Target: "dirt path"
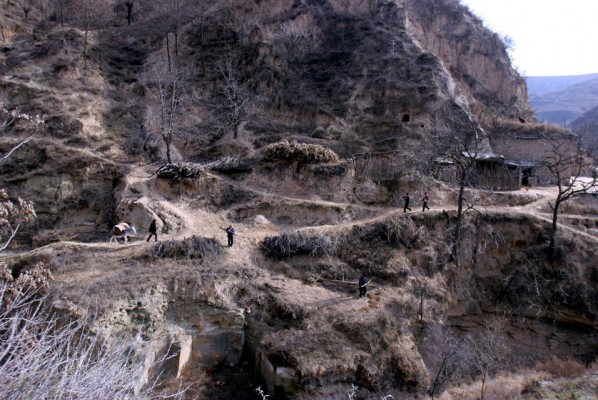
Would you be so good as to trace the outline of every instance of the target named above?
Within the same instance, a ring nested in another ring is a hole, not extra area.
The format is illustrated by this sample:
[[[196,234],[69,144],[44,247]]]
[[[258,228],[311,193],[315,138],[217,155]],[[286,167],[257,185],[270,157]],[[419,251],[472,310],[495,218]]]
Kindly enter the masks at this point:
[[[236,232],[235,243],[231,249],[226,246],[226,234],[223,230],[230,222],[227,217],[228,211],[211,212],[204,209],[199,209],[187,200],[173,201],[163,196],[156,186],[155,172],[157,165],[138,165],[132,167],[125,179],[125,185],[130,193],[131,200],[145,204],[149,208],[175,217],[181,223],[175,231],[159,235],[159,240],[181,239],[195,235],[215,239],[222,245],[227,264],[240,266],[259,265],[265,261],[259,249],[261,241],[268,236],[278,235],[281,231],[290,230],[317,233],[333,233],[348,229],[355,225],[369,224],[393,217],[408,216],[421,213],[417,204],[412,212],[404,213],[400,207],[379,207],[348,203],[292,197],[285,194],[274,193],[244,185],[227,178],[221,178],[225,183],[258,195],[274,204],[281,203],[312,204],[324,207],[358,208],[370,212],[366,217],[315,226],[295,226],[281,225],[255,219],[234,224]],[[548,223],[551,223],[551,215],[545,211],[548,201],[555,197],[555,188],[533,188],[526,192],[538,198],[524,205],[498,205],[477,207],[480,211],[492,213],[506,213],[532,215]],[[93,243],[61,242],[61,246],[84,248],[94,251],[127,252],[138,246],[145,245],[146,232],[140,232],[127,246],[111,243]],[[565,229],[588,239],[598,241],[596,237],[572,226],[560,224],[561,229]],[[448,210],[455,210],[456,206],[438,205],[431,201],[431,210],[425,212],[432,215]]]

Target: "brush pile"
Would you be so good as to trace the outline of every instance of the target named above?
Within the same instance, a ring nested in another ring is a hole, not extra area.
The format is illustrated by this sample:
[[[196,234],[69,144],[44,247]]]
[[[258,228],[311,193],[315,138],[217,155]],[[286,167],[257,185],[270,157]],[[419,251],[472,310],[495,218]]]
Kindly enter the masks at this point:
[[[300,163],[331,163],[338,162],[339,158],[337,154],[331,150],[321,145],[300,143],[294,141],[290,142],[286,141],[272,144],[265,149],[263,159],[267,161],[283,160],[288,161],[296,161]]]

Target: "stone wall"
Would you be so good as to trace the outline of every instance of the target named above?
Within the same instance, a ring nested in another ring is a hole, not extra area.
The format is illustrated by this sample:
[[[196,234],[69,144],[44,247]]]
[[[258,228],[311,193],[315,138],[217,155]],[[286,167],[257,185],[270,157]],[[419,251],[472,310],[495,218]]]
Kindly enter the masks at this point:
[[[556,146],[563,157],[570,157],[575,150],[575,145],[574,136],[569,139],[556,138],[558,139],[545,138],[534,136],[529,137],[513,135],[503,135],[491,137],[491,144],[494,152],[503,156],[508,160],[514,161],[520,163],[528,163],[536,166],[537,185],[547,185],[556,183],[556,180],[552,173],[543,165],[549,157],[553,156]],[[562,175],[564,177],[570,175],[571,169]]]

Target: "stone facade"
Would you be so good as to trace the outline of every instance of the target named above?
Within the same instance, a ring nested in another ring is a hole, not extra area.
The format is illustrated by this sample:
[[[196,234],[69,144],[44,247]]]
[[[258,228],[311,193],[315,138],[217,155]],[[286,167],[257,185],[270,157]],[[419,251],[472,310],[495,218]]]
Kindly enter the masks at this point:
[[[569,157],[576,151],[575,146],[576,142],[574,134],[562,135],[546,135],[536,134],[532,135],[512,134],[501,134],[491,138],[491,144],[494,152],[503,156],[510,164],[518,166],[522,169],[524,176],[531,176],[535,184],[542,185],[556,184],[556,180],[552,173],[547,169],[545,165],[548,159],[553,157],[557,151],[562,158]],[[570,175],[571,171],[565,171],[564,176]]]

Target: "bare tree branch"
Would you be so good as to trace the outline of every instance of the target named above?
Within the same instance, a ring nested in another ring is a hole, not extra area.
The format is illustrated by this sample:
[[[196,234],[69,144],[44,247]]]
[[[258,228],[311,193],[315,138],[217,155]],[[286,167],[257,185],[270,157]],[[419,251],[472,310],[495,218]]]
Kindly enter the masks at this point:
[[[583,141],[582,135],[544,138],[544,142],[548,145],[548,149],[542,157],[541,163],[549,172],[557,183],[557,196],[549,205],[552,211],[552,222],[549,248],[551,256],[555,256],[557,249],[556,238],[558,230],[558,218],[562,204],[571,198],[595,192],[598,187],[598,181],[595,175],[590,177],[594,166],[592,160],[587,157],[581,146]]]

